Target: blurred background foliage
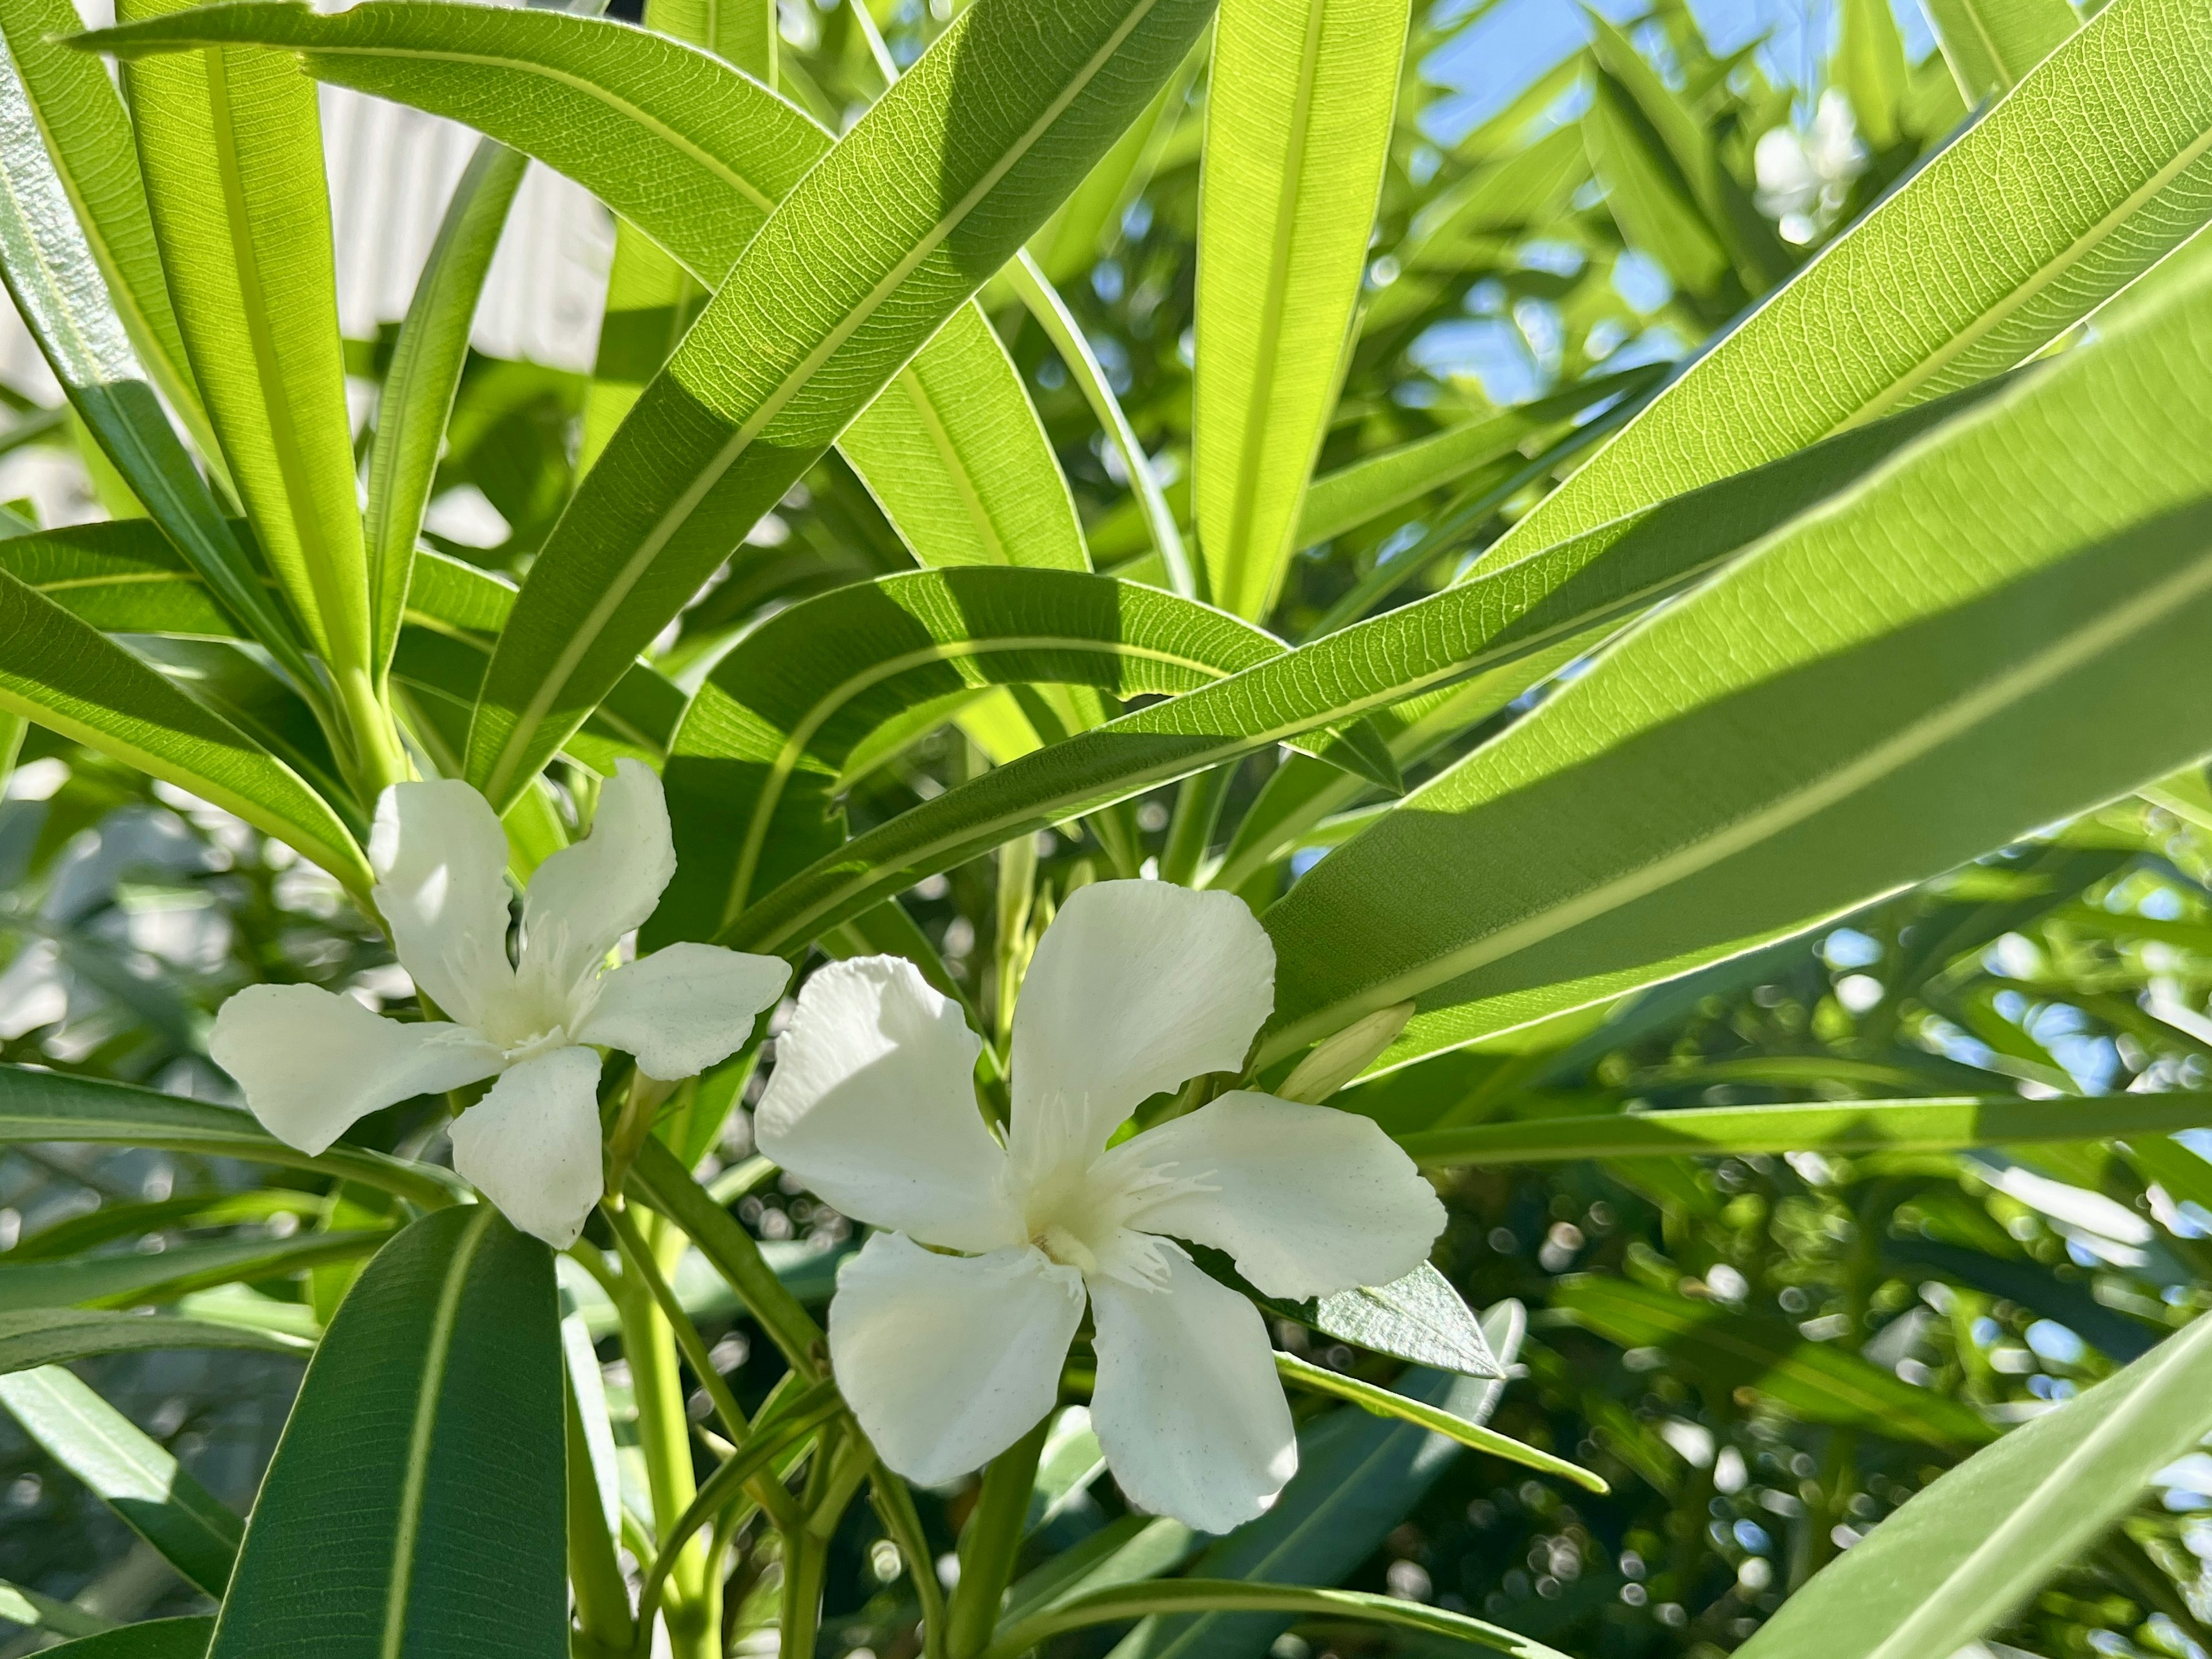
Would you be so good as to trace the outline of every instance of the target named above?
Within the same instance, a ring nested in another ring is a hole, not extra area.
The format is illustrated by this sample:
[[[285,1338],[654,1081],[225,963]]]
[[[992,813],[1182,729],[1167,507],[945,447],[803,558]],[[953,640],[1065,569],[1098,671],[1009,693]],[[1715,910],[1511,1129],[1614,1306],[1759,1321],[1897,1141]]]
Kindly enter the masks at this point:
[[[1531,1325],[1498,1426],[1599,1469],[1614,1489],[1600,1498],[1340,1410],[1307,1448],[1366,1468],[1359,1510],[1323,1517],[1345,1582],[1476,1613],[1592,1659],[1727,1651],[1820,1565],[1972,1447],[2110,1372],[2212,1300],[2212,1163],[2164,1141],[1954,1154],[1674,1159],[1495,1167],[1456,1174],[1439,1262],[1478,1307],[1517,1297]],[[1391,510],[1351,525],[1318,521],[1272,625],[1297,640],[1442,585],[1699,345],[1786,278],[1966,118],[1966,105],[1923,20],[1876,0],[1814,0],[1782,15],[1448,0],[1417,17],[1359,331],[1322,471],[1438,433],[1452,447]],[[1831,932],[1353,1087],[1337,1099],[1398,1131],[1650,1106],[2014,1092],[2045,1097],[2203,1085],[2212,1057],[2212,793],[2186,777],[1876,906]],[[304,980],[403,1007],[413,991],[332,884],[224,814],[33,730],[0,804],[0,1059],[232,1099],[204,1050],[213,1008],[246,982]],[[1185,75],[1036,240],[1037,262],[1066,297],[1187,536],[1197,169],[1204,82]],[[367,1199],[217,1161],[11,1146],[0,1161],[0,1307],[9,1272],[88,1249],[148,1254],[374,1224]],[[441,550],[509,575],[523,573],[571,486],[596,391],[590,374],[479,356],[464,383],[430,529]],[[2134,1518],[1991,1644],[2047,1656],[2203,1653],[2212,1585],[2212,1455],[2171,1469]],[[1176,857],[1166,793],[923,883],[905,907],[988,1025],[998,1020],[1054,901],[1084,881]],[[834,453],[789,495],[658,647],[668,673],[693,686],[734,639],[794,599],[909,562],[885,517]],[[205,1605],[40,1449],[0,1422],[0,1595],[62,1597],[115,1619]],[[91,1380],[223,1498],[247,1500],[298,1377],[289,1359],[168,1354],[102,1360]],[[1160,559],[1130,475],[1070,362],[1009,289],[985,294],[1067,469],[1099,568],[1157,580]],[[847,125],[951,16],[949,5],[786,3],[784,89],[832,125]],[[820,1297],[850,1227],[748,1158],[749,1055],[689,1097],[687,1133],[720,1170],[716,1186],[802,1290]],[[1302,834],[1231,839],[1217,878],[1263,908],[1360,819],[1354,784],[1285,757],[1240,772],[1225,822],[1306,802]],[[859,776],[848,803],[856,829],[1035,745],[1040,700],[998,692]],[[46,522],[131,508],[25,377],[1,441],[0,498]],[[825,1626],[843,1648],[899,1659],[913,1605],[870,1515],[856,1510],[840,1540]],[[1159,1651],[1353,1656],[1422,1647],[1412,1633],[1217,1621],[1126,1637],[1124,1659]],[[185,1310],[312,1328],[349,1281],[343,1261],[190,1294]],[[715,1354],[750,1407],[775,1380],[775,1356],[731,1309],[705,1308]],[[1526,678],[1485,690],[1496,720],[1393,744],[1415,780],[1545,693]],[[1104,1481],[1046,1521],[1039,1538],[1060,1549],[1114,1522],[1118,1499]],[[406,1107],[373,1120],[362,1139],[435,1154],[435,1125]],[[733,1586],[731,1635],[773,1642],[773,1585]],[[924,1518],[947,1552],[970,1492],[933,1494]],[[391,348],[391,328],[352,347],[366,388]],[[1386,1370],[1344,1350],[1308,1351],[1324,1363]],[[607,1367],[618,1427],[629,1379]]]

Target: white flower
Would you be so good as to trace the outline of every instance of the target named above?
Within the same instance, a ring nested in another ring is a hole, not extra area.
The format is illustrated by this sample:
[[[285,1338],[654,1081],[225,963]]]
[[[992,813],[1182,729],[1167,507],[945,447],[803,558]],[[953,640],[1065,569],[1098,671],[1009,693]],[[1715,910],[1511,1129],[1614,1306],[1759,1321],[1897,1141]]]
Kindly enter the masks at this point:
[[[1867,164],[1867,153],[1858,139],[1849,100],[1837,88],[1823,92],[1809,130],[1802,134],[1791,127],[1778,126],[1761,135],[1754,149],[1754,168],[1758,182],[1757,202],[1761,210],[1778,220],[1784,238],[1797,245],[1808,241],[1845,205],[1851,185]]]
[[[1369,1118],[1240,1091],[1109,1146],[1140,1102],[1200,1074],[1237,1069],[1273,1001],[1273,951],[1267,934],[1236,896],[1136,880],[1084,887],[1060,910],[1030,965],[1012,1025],[1011,1131],[1003,1148],[977,1109],[972,1075],[981,1042],[907,961],[883,956],[833,963],[807,981],[755,1121],[758,1146],[839,1210],[882,1228],[842,1269],[828,1322],[831,1360],[842,1391],[885,1462],[909,1478],[934,1484],[975,1468],[1008,1446],[1050,1408],[1087,1300],[1095,1322],[1094,1425],[1119,1484],[1134,1504],[1222,1533],[1263,1512],[1296,1468],[1296,1443],[1260,1311],[1197,1267],[1176,1237],[1224,1250],[1263,1294],[1296,1299],[1394,1280],[1419,1265],[1444,1221],[1442,1206],[1410,1161]]]
[[[691,1076],[735,1052],[788,978],[783,961],[684,942],[608,971],[616,944],[651,915],[676,866],[660,781],[645,766],[625,758],[603,787],[590,836],[544,860],[527,885],[513,962],[506,835],[487,800],[465,782],[399,783],[383,793],[370,842],[376,904],[390,928],[401,965],[453,1023],[386,1020],[350,997],[303,985],[250,987],[228,1000],[218,1014],[209,1051],[242,1085],[249,1108],[275,1136],[317,1154],[360,1117],[399,1101],[496,1076],[497,1084],[452,1124],[454,1165],[519,1227],[558,1249],[572,1244],[604,1189],[597,1088],[602,1046],[631,1053],[646,1076],[665,1082]]]

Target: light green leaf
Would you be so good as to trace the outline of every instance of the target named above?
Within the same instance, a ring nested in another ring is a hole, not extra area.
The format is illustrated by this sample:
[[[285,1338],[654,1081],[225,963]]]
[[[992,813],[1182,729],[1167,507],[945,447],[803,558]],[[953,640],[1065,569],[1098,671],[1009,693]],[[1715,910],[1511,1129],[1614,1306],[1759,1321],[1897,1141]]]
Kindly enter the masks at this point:
[[[1549,673],[1559,653],[1704,575],[1778,524],[1865,472],[1958,408],[1948,403],[1911,412],[1588,534],[1517,565],[1346,629],[1231,678],[1121,718],[989,773],[857,837],[758,902],[720,941],[775,951],[805,939],[936,871],[950,867],[1011,837],[1279,742],[1434,693],[1438,702],[1416,712],[1451,718],[1451,685],[1535,658]],[[1424,731],[1412,744],[1441,741],[1448,727]]]
[[[76,411],[137,497],[210,586],[228,613],[264,641],[302,687],[316,686],[289,622],[278,611],[173,431],[118,312],[65,184],[40,131],[39,112],[11,62],[0,59],[0,264],[17,308]],[[123,222],[137,190],[137,161],[127,151],[96,166],[108,143],[88,133],[88,152],[63,151],[94,168],[121,199],[106,204]],[[53,77],[46,90],[66,103],[75,76],[47,58],[53,48],[40,44],[26,61]],[[103,69],[89,63],[98,88],[82,88],[95,129],[99,99],[115,97]],[[0,18],[18,33],[36,27],[42,0],[29,0],[31,13],[19,12],[11,2]],[[166,313],[167,293],[157,265],[149,276]],[[110,228],[127,244],[135,235],[125,222]],[[134,252],[125,261],[136,268],[145,261]],[[154,253],[148,228],[143,255]]]
[[[374,1232],[306,1233],[287,1239],[242,1238],[184,1244],[153,1253],[133,1251],[17,1264],[0,1263],[0,1316],[31,1310],[86,1306],[118,1308],[173,1300],[194,1291],[239,1281],[281,1277],[314,1266],[359,1257],[377,1249],[386,1235]]]
[[[337,322],[331,227],[314,88],[280,54],[229,47],[125,66],[124,75],[152,218],[185,348],[233,478],[265,558],[343,690],[370,671],[371,608]],[[125,19],[172,9],[167,0],[125,0]]]
[[[2212,671],[2191,632],[2212,613],[2212,458],[2182,436],[2212,396],[2203,348],[2212,313],[2212,273],[2200,271],[2093,345],[2063,356],[1942,425],[1841,496],[1771,536],[1692,599],[1650,618],[1522,723],[1449,770],[1315,868],[1267,917],[1279,955],[1277,1023],[1259,1045],[1263,1066],[1376,1009],[1414,998],[1420,1006],[1385,1066],[1650,983],[1918,881],[2165,774],[2212,746],[2212,717],[2197,723],[2191,676]]]
[[[1849,1425],[1951,1451],[1964,1451],[1994,1439],[1996,1431],[1971,1408],[1943,1395],[1915,1386],[1843,1347],[1806,1339],[1787,1322],[1741,1312],[1608,1276],[1575,1275],[1557,1282],[1551,1304],[1581,1326],[1625,1348],[1663,1348],[1708,1386],[1752,1388],[1808,1421]]]
[[[2191,1451],[2212,1426],[2212,1395],[2203,1383],[2212,1322],[2202,1317],[2121,1372],[2016,1431],[1924,1488],[1860,1544],[1814,1578],[1738,1652],[1751,1659],[1947,1659],[2004,1619],[2047,1579],[2079,1557],[2134,1508],[2154,1472]]]
[[[1400,1137],[1400,1144],[1425,1168],[1647,1157],[1746,1155],[1809,1150],[1832,1153],[1938,1152],[1995,1146],[2158,1136],[2182,1128],[2212,1127],[2212,1094],[2200,1091],[2040,1099],[2003,1096],[1712,1108],[1526,1120],[1419,1132]]]
[[[493,1651],[522,1659],[563,1659],[568,1651],[564,1556],[563,1375],[550,1255],[542,1244],[517,1234],[490,1205],[452,1207],[416,1222],[376,1256],[347,1295],[312,1362],[252,1516],[210,1654],[225,1658],[312,1652],[334,1659],[381,1659],[406,1651]]]
[[[227,1158],[279,1167],[319,1171],[386,1191],[427,1208],[449,1204],[465,1189],[452,1172],[340,1145],[313,1157],[278,1141],[241,1110],[167,1096],[130,1085],[10,1066],[0,1067],[0,1145],[46,1142],[140,1147]]]
[[[1386,1285],[1358,1288],[1320,1297],[1310,1314],[1313,1328],[1369,1350],[1466,1376],[1492,1377],[1504,1375],[1481,1326],[1449,1281],[1430,1263]]]
[[[1860,135],[1870,148],[1879,152],[1894,147],[1902,137],[1897,116],[1908,88],[1908,68],[1902,36],[1887,0],[1844,0],[1842,32],[1834,66],[1835,82],[1848,96]]]
[[[1579,124],[1592,170],[1606,187],[1607,205],[1629,245],[1656,260],[1694,295],[1712,295],[1729,270],[1729,258],[1642,112],[1614,77],[1600,71],[1593,76],[1592,105]]]
[[[1409,12],[1408,0],[1224,0],[1216,27],[1200,186],[1193,439],[1195,512],[1210,599],[1236,614],[1259,618],[1271,611],[1292,551],[1308,481],[1336,398],[1391,133]]]
[[[772,886],[844,840],[836,795],[855,748],[906,711],[990,684],[1059,684],[1094,686],[1119,697],[1187,691],[1282,654],[1281,643],[1251,624],[1156,589],[1079,573],[983,568],[903,574],[842,588],[791,607],[755,629],[725,657],[696,694],[673,744],[665,775],[678,847],[678,872],[651,931],[653,938],[710,938]],[[1349,744],[1335,744],[1347,764],[1367,765]]]
[[[368,563],[374,672],[380,678],[388,669],[407,604],[417,541],[434,480],[443,438],[468,352],[470,333],[479,296],[527,159],[488,139],[480,143],[455,187],[417,283],[382,387],[369,459],[363,532]]]
[[[238,1516],[182,1468],[173,1455],[74,1375],[58,1364],[0,1376],[0,1401],[30,1437],[100,1498],[188,1580],[218,1598],[228,1582],[243,1528]]]
[[[230,723],[168,683],[155,670],[10,575],[0,573],[0,706],[221,805],[299,851],[358,895],[365,896],[374,878],[362,850],[328,804],[293,771]]]
[[[1351,1401],[1370,1413],[1425,1428],[1474,1449],[1565,1480],[1601,1495],[1611,1490],[1605,1481],[1592,1472],[1439,1408],[1279,1352],[1274,1357],[1279,1375],[1292,1385]]]
[[[2115,0],[1990,113],[1933,160],[1670,386],[1620,435],[1492,546],[1476,568],[1486,571],[1663,498],[1784,454],[1838,429],[1970,383],[2024,361],[2152,265],[2205,222],[2212,195],[2212,21],[2192,0]]]
[[[778,9],[775,0],[654,0],[646,21],[652,29],[702,46],[769,88],[776,85],[779,52]]]
[[[588,414],[585,460],[594,461],[645,383],[672,350],[696,314],[690,283],[719,288],[769,212],[831,146],[831,136],[789,105],[708,53],[622,24],[538,10],[488,15],[398,0],[322,16],[295,5],[250,3],[210,9],[94,39],[116,47],[225,39],[304,48],[310,74],[464,121],[577,179],[680,264],[680,274],[622,242],[599,392]],[[923,563],[1001,562],[1080,569],[1088,561],[1066,486],[1017,374],[980,313],[972,310],[923,346],[906,371],[850,428],[847,453]]]
[[[2008,92],[2080,27],[2080,19],[2069,0],[1928,0],[1928,11],[1962,97],[1970,106]]]
[[[63,0],[9,0],[0,7],[0,29],[26,104],[34,116],[50,161],[127,335],[168,404],[177,410],[204,454],[220,463],[188,365],[155,240],[129,119],[113,82],[101,66],[60,43],[82,26],[75,8]]]
[[[186,1348],[252,1349],[283,1352],[303,1352],[307,1345],[276,1332],[186,1318],[150,1317],[134,1313],[49,1308],[33,1311],[0,1313],[0,1372],[29,1370],[113,1352]]]
[[[66,1637],[90,1637],[114,1628],[112,1622],[103,1616],[86,1611],[68,1601],[0,1579],[0,1618],[32,1629]]]

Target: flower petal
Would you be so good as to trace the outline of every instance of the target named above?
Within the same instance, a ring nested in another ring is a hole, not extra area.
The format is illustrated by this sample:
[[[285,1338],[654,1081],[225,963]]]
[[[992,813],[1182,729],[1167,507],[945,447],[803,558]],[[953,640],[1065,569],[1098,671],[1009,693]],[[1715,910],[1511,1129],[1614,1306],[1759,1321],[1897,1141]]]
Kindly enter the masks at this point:
[[[1115,881],[1083,887],[1061,908],[1039,945],[1022,988],[1012,1033],[1012,1146],[1017,1159],[1039,1167],[1064,1158],[1089,1159],[1143,1099],[1205,1073],[1239,1069],[1254,1036],[1273,1007],[1274,959],[1271,941],[1243,900],[1230,893],[1195,891],[1161,881]]]
[[[1093,1424],[1115,1480],[1132,1504],[1212,1534],[1224,1534],[1265,1512],[1297,1468],[1297,1441],[1261,1316],[1251,1302],[1207,1277],[1182,1250],[1170,1247],[1167,1288],[1152,1291],[1107,1278],[1091,1284],[1097,1373],[1091,1410]]]
[[[1025,1242],[1021,1221],[1006,1192],[1004,1154],[985,1124],[976,1104],[972,1073],[981,1045],[956,1005],[930,988],[910,962],[879,955],[831,963],[805,981],[790,1025],[776,1041],[775,1070],[754,1117],[757,1146],[836,1208],[855,1218],[945,1248],[981,1252]]]
[[[422,1094],[440,1092],[496,1073],[503,1062],[499,1050],[465,1027],[444,1023],[403,1022],[375,1014],[354,999],[307,985],[255,985],[229,998],[217,1014],[209,1046],[210,1057],[240,1084],[252,1114],[276,1138],[310,1154],[320,1154],[352,1123],[371,1112]]]
[[[1080,1321],[1085,1302],[1081,1276],[1026,1245],[969,1258],[934,1255],[898,1233],[878,1232],[842,1268],[828,1319],[831,1363],[841,1390],[885,1464],[912,1480],[938,1484],[976,1468],[1014,1442],[1054,1405],[1061,1365]]]
[[[590,1048],[570,1047],[554,1050],[508,1069],[484,1097],[454,1120],[451,1127],[454,1168],[497,1206],[514,1225],[560,1250],[572,1244],[605,1190],[597,1090],[600,1058]]]
[[[603,783],[589,836],[546,859],[533,874],[525,894],[520,960],[524,978],[570,994],[590,981],[616,944],[649,916],[672,877],[676,863],[670,823],[659,778],[640,762],[627,757],[617,762],[616,775]]]
[[[1265,1295],[1295,1299],[1393,1282],[1421,1264],[1446,1222],[1444,1207],[1409,1158],[1370,1118],[1330,1107],[1295,1103],[1240,1090],[1132,1138],[1106,1154],[1107,1168],[1125,1167],[1132,1177],[1151,1171],[1174,1180],[1161,1199],[1133,1208],[1124,1224],[1141,1231],[1174,1235],[1230,1252],[1240,1273]]]
[[[692,1077],[726,1058],[744,1042],[760,1011],[775,1005],[790,975],[790,966],[781,958],[747,954],[697,943],[679,943],[619,968],[601,979],[594,1010],[574,1035],[577,1042],[614,1048],[634,1055],[645,1075],[664,1082]]]
[[[372,897],[391,929],[400,963],[441,1011],[466,1024],[480,1026],[486,1006],[513,981],[507,951],[511,898],[505,879],[508,848],[499,819],[482,794],[464,781],[449,780],[397,784],[386,789],[379,803],[368,850],[379,879]]]

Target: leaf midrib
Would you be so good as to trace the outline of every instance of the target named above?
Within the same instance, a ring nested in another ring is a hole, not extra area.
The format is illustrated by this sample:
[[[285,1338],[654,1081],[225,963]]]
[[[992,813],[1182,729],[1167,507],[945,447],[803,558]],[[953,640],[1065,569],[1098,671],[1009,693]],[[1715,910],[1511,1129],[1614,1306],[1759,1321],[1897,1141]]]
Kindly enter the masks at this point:
[[[758,405],[649,532],[615,576],[548,670],[502,744],[483,792],[495,801],[504,793],[518,760],[594,642],[665,546],[690,518],[704,498],[815,373],[848,341],[1044,137],[1162,0],[1138,0],[1087,62],[1059,91],[1026,131],[999,156],[948,213],[942,215],[854,307],[848,309]]]

